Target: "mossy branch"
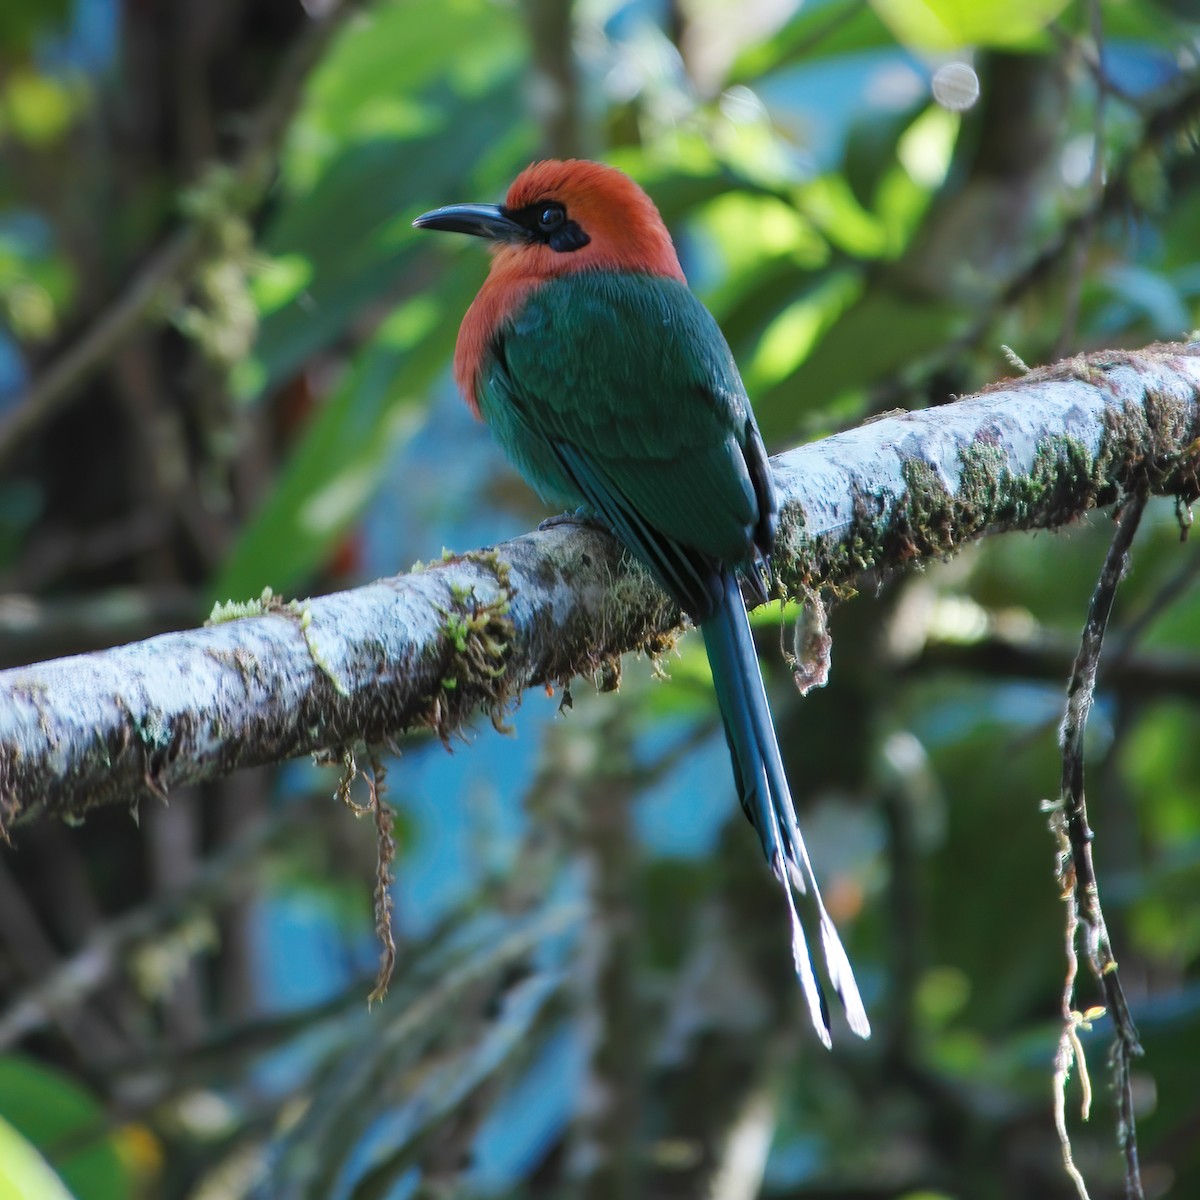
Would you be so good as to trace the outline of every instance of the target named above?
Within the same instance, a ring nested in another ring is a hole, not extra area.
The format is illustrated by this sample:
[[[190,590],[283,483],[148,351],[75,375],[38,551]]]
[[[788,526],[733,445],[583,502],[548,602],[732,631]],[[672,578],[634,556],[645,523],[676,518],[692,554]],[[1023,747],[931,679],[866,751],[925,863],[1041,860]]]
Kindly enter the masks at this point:
[[[39,813],[77,819],[91,805],[163,796],[178,785],[216,778],[240,768],[364,742],[372,745],[424,726],[447,738],[482,707],[497,722],[525,689],[597,672],[631,649],[660,653],[679,632],[680,612],[608,536],[594,529],[568,525],[541,530],[483,552],[451,557],[417,571],[304,603],[302,621],[285,606],[111,650],[0,672],[0,827],[9,828]],[[945,556],[967,541],[1004,530],[1060,527],[1133,489],[1175,496],[1184,507],[1200,494],[1200,343],[1084,355],[941,408],[889,417],[790,451],[772,461],[784,503],[777,559],[779,580],[790,594],[851,584],[860,573]]]

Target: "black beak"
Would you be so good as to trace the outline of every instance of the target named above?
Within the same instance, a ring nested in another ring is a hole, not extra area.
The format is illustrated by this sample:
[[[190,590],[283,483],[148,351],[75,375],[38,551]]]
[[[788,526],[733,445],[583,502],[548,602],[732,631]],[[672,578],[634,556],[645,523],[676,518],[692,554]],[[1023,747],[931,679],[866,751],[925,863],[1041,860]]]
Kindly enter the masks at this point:
[[[439,208],[423,214],[413,221],[413,227],[463,233],[499,241],[514,241],[527,239],[528,230],[507,216],[499,206],[480,204],[457,204]]]

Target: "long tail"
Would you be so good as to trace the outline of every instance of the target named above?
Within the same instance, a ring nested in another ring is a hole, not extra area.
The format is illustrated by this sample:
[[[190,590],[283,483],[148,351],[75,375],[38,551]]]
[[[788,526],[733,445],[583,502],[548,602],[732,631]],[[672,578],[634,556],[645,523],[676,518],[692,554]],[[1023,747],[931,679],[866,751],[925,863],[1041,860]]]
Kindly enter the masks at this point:
[[[813,910],[819,927],[822,953],[829,981],[840,997],[852,1030],[861,1037],[870,1037],[870,1027],[847,956],[821,898],[806,848],[800,833],[764,689],[744,602],[735,575],[727,571],[723,579],[724,597],[714,614],[701,624],[743,808],[758,832],[770,867],[784,889],[790,915],[795,966],[817,1033],[826,1047],[831,1046],[828,1009],[816,975],[793,895],[793,888]]]

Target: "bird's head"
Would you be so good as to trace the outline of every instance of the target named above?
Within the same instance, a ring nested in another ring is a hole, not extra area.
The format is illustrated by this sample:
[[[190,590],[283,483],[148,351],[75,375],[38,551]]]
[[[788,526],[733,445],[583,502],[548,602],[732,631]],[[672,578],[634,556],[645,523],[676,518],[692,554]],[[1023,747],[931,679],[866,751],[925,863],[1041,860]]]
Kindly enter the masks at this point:
[[[537,279],[585,270],[635,271],[684,279],[670,236],[653,202],[631,178],[615,168],[584,160],[546,160],[527,167],[512,184],[503,205],[455,204],[424,213],[413,222],[416,227],[464,233],[488,238],[495,258],[493,271]]]

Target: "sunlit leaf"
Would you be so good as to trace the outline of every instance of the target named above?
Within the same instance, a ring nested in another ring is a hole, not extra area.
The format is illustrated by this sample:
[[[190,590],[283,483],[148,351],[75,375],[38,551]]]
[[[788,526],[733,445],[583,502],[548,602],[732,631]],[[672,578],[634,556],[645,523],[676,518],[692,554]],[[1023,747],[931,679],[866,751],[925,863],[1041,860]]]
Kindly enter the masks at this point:
[[[309,280],[294,302],[265,314],[254,358],[261,365],[260,387],[267,388],[288,376],[299,364],[335,339],[366,306],[412,288],[426,237],[419,239],[410,222],[423,210],[448,199],[446,191],[456,180],[468,177],[483,151],[499,143],[511,145],[512,174],[525,155],[508,138],[515,122],[515,83],[485,102],[455,110],[463,122],[464,134],[454,141],[452,154],[440,137],[407,142],[375,141],[348,148],[328,169],[312,191],[283,207],[266,235],[266,248],[272,255],[304,259]]]
[[[27,68],[17,68],[0,86],[0,133],[5,129],[19,139],[32,145],[43,147],[62,139],[75,117],[79,102],[78,88],[62,79]]]
[[[127,1200],[132,1191],[132,1181],[112,1135],[107,1130],[107,1116],[103,1107],[77,1083],[56,1071],[25,1058],[9,1055],[0,1058],[0,1116],[11,1123],[11,1129],[0,1123],[0,1139],[15,1139],[17,1130],[28,1142],[13,1141],[9,1148],[20,1159],[22,1143],[34,1158],[25,1160],[24,1169],[34,1171],[35,1148],[51,1157],[61,1182],[56,1193],[47,1182],[46,1190],[16,1193],[33,1198],[68,1196],[64,1183],[76,1200]],[[14,1165],[4,1148],[0,1148],[0,1183],[6,1167]],[[34,1173],[22,1176],[29,1184],[36,1180]],[[7,1198],[11,1194],[0,1187],[0,1194]]]
[[[748,82],[796,61],[811,61],[876,49],[894,44],[892,35],[872,7],[857,0],[837,0],[833,3],[799,5],[793,18],[769,38],[751,44],[739,56],[730,73],[730,82]]]
[[[847,308],[822,336],[802,363],[756,400],[761,422],[772,437],[784,439],[798,431],[802,415],[818,412],[850,394],[891,379],[936,350],[969,320],[969,314],[949,303],[919,300],[876,288]]]
[[[8,1200],[74,1200],[63,1183],[33,1146],[0,1116],[0,1194]]]
[[[901,42],[915,49],[926,51],[948,51],[971,46],[1009,47],[1025,44],[1042,31],[1067,6],[1067,0],[872,0],[872,6]]]

